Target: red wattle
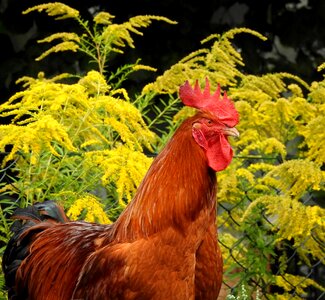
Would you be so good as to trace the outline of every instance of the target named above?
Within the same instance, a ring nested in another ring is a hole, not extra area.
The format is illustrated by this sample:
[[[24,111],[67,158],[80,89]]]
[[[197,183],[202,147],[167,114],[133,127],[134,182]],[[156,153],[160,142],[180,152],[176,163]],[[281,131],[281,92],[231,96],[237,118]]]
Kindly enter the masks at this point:
[[[233,155],[233,151],[225,135],[218,135],[216,140],[211,140],[209,141],[209,145],[206,151],[206,153],[208,161],[208,165],[216,172],[224,170],[230,163],[232,159]]]

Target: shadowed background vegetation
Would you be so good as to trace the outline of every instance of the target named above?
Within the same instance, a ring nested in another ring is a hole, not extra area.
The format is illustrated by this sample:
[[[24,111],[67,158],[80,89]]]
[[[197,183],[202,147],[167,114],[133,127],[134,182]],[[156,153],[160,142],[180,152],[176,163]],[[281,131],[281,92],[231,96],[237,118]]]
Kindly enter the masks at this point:
[[[235,27],[246,27],[256,30],[269,38],[263,43],[248,36],[236,38],[236,44],[239,48],[244,49],[243,54],[246,64],[247,73],[259,74],[276,71],[287,71],[299,76],[308,82],[321,77],[315,70],[317,66],[323,62],[325,57],[325,34],[323,29],[325,25],[325,4],[323,0],[263,1],[242,1],[226,0],[182,1],[178,0],[154,1],[146,0],[128,1],[124,0],[105,3],[96,1],[65,1],[81,12],[85,19],[91,19],[92,14],[104,10],[116,16],[115,21],[120,23],[135,15],[144,14],[160,15],[178,21],[178,25],[172,26],[165,24],[160,24],[147,29],[143,37],[135,37],[137,47],[126,51],[126,56],[116,58],[110,62],[118,66],[128,56],[128,62],[133,62],[140,57],[145,64],[156,68],[161,73],[187,54],[197,49],[200,45],[200,41],[210,34],[217,32],[221,33]],[[19,77],[27,75],[36,76],[39,71],[43,71],[47,74],[52,75],[69,71],[81,72],[90,68],[88,62],[75,53],[70,54],[66,53],[52,57],[41,65],[33,60],[46,49],[46,45],[38,45],[35,41],[54,32],[65,31],[67,27],[71,32],[80,30],[72,20],[67,20],[58,24],[52,19],[40,14],[21,15],[22,11],[36,4],[46,3],[46,1],[33,1],[3,0],[0,9],[0,38],[2,46],[0,50],[0,76],[2,101],[12,94],[17,90],[15,82]],[[128,82],[129,86],[152,79],[155,75],[148,73],[143,73],[132,77],[132,81]]]

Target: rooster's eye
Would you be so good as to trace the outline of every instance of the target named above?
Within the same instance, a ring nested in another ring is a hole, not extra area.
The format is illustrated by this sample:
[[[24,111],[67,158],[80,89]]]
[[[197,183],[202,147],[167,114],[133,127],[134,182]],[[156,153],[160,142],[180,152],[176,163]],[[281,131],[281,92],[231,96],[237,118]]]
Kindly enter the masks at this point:
[[[207,125],[212,125],[213,122],[211,121],[213,120],[207,119],[206,121]]]

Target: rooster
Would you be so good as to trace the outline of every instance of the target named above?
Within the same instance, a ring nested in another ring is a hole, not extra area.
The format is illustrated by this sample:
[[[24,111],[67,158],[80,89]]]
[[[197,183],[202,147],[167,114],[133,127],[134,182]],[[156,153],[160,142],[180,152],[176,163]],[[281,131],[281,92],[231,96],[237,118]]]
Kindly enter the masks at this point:
[[[217,299],[222,281],[222,259],[217,240],[216,219],[216,173],[226,168],[232,160],[233,151],[228,141],[228,136],[239,136],[235,126],[240,119],[233,103],[225,94],[221,97],[220,86],[214,94],[210,94],[210,86],[207,78],[205,89],[201,90],[197,81],[193,89],[188,81],[180,87],[179,96],[184,104],[198,109],[197,113],[183,122],[167,145],[155,159],[138,189],[133,199],[113,225],[104,225],[68,220],[62,209],[51,200],[23,209],[18,209],[13,217],[17,219],[13,228],[14,234],[8,244],[3,259],[3,268],[10,299],[29,299],[54,300],[77,299],[158,299],[162,300]]]

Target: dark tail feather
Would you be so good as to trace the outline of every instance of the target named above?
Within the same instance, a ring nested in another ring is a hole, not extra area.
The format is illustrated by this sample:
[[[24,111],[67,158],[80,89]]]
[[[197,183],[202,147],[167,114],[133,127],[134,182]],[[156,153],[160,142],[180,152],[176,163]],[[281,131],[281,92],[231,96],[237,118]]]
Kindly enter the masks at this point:
[[[5,275],[6,287],[8,290],[9,299],[16,299],[14,291],[16,273],[21,263],[28,255],[30,246],[35,237],[36,234],[58,223],[64,223],[69,221],[62,208],[53,201],[45,201],[26,208],[18,208],[11,218],[16,219],[11,228],[13,235],[9,241],[4,253],[2,263],[2,267]]]
[[[35,224],[39,222],[46,221],[53,221],[61,223],[64,223],[69,221],[62,208],[62,207],[58,206],[54,201],[46,201],[42,203],[37,203],[32,206],[25,208],[20,208],[16,209],[12,217],[12,218],[22,220],[30,220],[35,222]]]

